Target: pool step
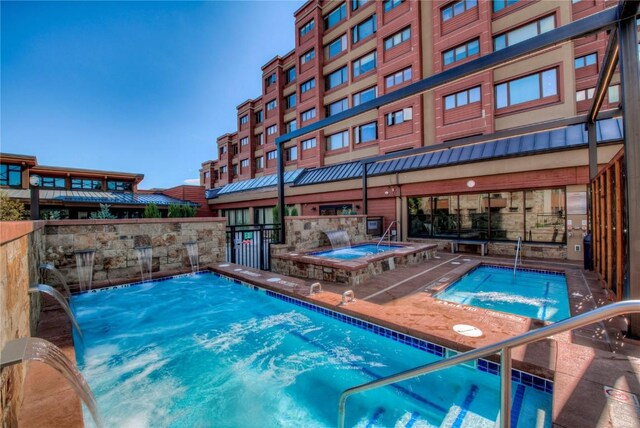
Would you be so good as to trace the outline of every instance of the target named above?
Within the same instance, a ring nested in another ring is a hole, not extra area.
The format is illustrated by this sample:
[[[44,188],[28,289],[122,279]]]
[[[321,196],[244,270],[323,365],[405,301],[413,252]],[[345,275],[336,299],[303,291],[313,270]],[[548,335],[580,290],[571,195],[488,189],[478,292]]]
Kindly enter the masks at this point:
[[[453,405],[448,412],[440,426],[442,428],[495,428],[495,420],[489,419],[480,414],[486,414],[486,406],[482,397],[478,397],[479,387],[473,383],[466,391],[462,391],[458,396]]]
[[[382,407],[378,407],[367,417],[361,419],[359,423],[356,424],[356,428],[384,428],[388,427],[401,428],[437,428],[437,426],[430,423],[428,419],[416,411],[407,411],[398,419],[394,421],[393,419],[392,412],[387,412],[387,409]]]

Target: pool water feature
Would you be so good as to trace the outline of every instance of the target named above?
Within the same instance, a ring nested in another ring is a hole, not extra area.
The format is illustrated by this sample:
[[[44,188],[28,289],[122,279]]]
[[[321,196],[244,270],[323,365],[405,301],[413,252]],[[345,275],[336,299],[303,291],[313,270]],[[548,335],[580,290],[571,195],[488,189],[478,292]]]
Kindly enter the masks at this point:
[[[347,388],[442,358],[447,349],[273,292],[243,286],[239,283],[213,274],[200,274],[115,288],[73,296],[75,312],[85,336],[84,344],[76,341],[76,357],[80,368],[95,394],[107,426],[142,426],[309,427],[334,426],[337,420],[337,404],[340,393]],[[371,426],[434,427],[441,426],[494,427],[499,407],[499,381],[495,364],[480,359],[477,367],[460,366],[352,397],[347,401],[347,426]],[[514,370],[512,421],[519,426],[534,426],[537,417],[546,426],[551,426],[551,395],[547,381]],[[529,387],[519,380],[528,375]]]
[[[569,303],[565,273],[539,271],[527,269],[517,269],[515,277],[512,267],[481,265],[470,272],[438,293],[433,296],[437,299],[509,313],[525,317],[554,322],[562,320],[570,317]]]
[[[355,246],[325,251],[309,253],[310,255],[327,258],[331,258],[343,260],[351,260],[369,256],[394,250],[403,247],[396,245],[391,245],[383,244],[385,245],[369,244],[361,244]]]

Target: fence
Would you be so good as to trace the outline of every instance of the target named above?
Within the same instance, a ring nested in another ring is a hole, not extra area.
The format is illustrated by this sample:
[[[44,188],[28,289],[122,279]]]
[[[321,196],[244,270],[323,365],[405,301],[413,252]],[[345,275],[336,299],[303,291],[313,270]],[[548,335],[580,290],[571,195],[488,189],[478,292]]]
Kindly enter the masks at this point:
[[[261,224],[257,225],[245,225],[227,226],[226,253],[226,260],[230,262],[262,270],[270,270],[271,263],[270,256],[270,247],[272,243],[277,243],[278,241],[280,226],[276,224]]]

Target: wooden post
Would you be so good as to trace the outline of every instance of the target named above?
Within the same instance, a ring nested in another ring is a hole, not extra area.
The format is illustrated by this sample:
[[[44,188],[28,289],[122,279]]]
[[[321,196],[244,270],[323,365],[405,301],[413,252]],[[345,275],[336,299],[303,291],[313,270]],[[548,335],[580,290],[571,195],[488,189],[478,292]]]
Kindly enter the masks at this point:
[[[599,202],[598,176],[591,182],[592,193],[591,197],[592,211],[592,255],[593,261],[594,271],[599,272],[599,259],[598,255],[599,247],[599,223],[600,219],[599,210]]]
[[[612,181],[612,167],[610,164],[606,170],[605,182],[606,194],[606,228],[605,226],[606,234],[606,273],[607,289],[612,290],[613,280],[612,276],[613,272],[613,230],[612,195],[613,184]]]
[[[606,249],[605,244],[606,236],[605,221],[606,217],[605,196],[605,174],[601,173],[598,178],[599,184],[599,191],[598,202],[600,206],[599,210],[600,214],[599,226],[600,230],[599,237],[599,249],[600,247],[599,256],[600,260],[599,267],[600,267],[599,272],[602,279],[606,278],[605,277]]]
[[[623,238],[623,231],[624,227],[623,220],[623,212],[624,204],[623,200],[622,175],[622,159],[620,156],[615,162],[615,205],[616,207],[615,220],[616,264],[616,296],[617,300],[622,300],[623,272],[623,259],[624,255]]]

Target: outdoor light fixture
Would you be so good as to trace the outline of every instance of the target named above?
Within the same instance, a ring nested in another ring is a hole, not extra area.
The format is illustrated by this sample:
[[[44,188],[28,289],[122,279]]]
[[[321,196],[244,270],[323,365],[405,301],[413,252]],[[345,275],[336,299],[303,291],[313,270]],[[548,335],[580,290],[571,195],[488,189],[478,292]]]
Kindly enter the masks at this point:
[[[475,187],[476,184],[474,180],[468,180],[466,184],[468,188],[472,188]]]
[[[37,175],[30,175],[29,181],[31,189],[30,198],[30,208],[31,220],[40,220],[39,213],[39,187],[41,183],[41,178]]]

